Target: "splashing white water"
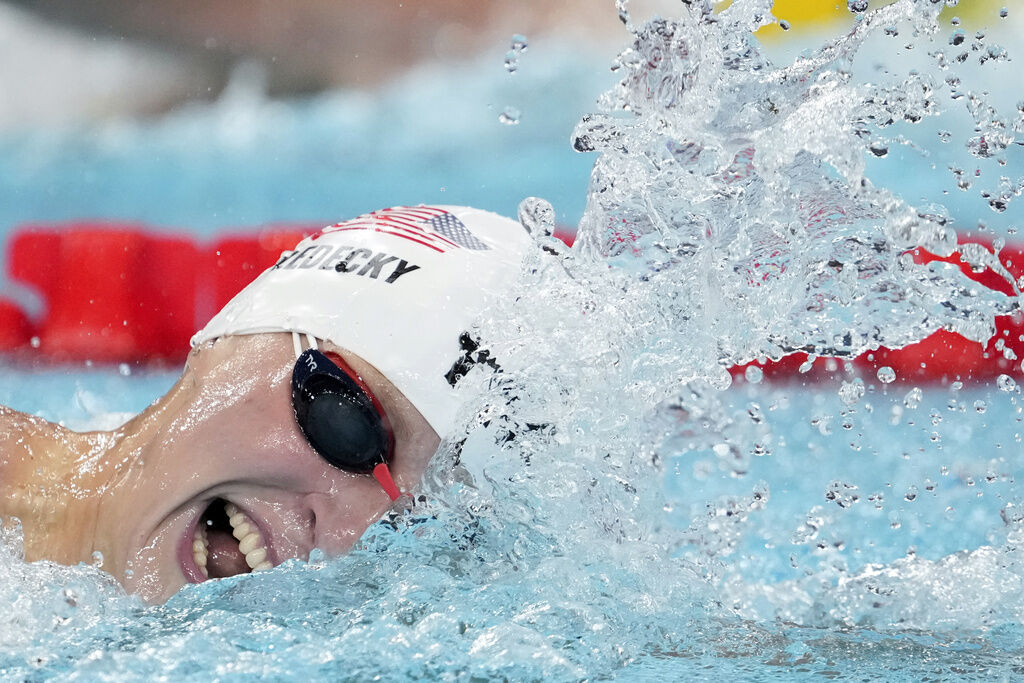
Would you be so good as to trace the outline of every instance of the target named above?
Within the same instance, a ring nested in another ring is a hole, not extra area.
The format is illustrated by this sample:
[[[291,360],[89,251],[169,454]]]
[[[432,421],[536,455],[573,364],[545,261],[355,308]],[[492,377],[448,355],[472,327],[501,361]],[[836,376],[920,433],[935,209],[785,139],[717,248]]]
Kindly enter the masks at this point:
[[[771,21],[769,2],[744,0],[715,15],[709,3],[688,3],[682,18],[632,25],[625,2],[617,5],[636,42],[614,62],[622,81],[599,100],[603,112],[585,117],[572,137],[577,151],[598,153],[577,244],[570,253],[538,229],[539,248],[519,299],[480,327],[504,371],[496,378],[477,377],[477,389],[489,395],[488,408],[474,417],[460,460],[472,480],[500,519],[533,510],[532,528],[546,531],[556,552],[581,555],[611,543],[653,560],[641,572],[663,577],[661,585],[683,586],[696,575],[735,578],[725,562],[747,530],[747,517],[768,505],[769,493],[763,486],[708,504],[709,513],[684,529],[669,530],[661,517],[656,471],[673,453],[711,451],[725,472],[745,476],[753,456],[769,454],[774,436],[765,421],[743,419],[724,405],[720,392],[731,384],[728,367],[752,360],[777,359],[794,351],[847,358],[880,346],[901,347],[942,327],[983,342],[994,334],[993,318],[1017,309],[1014,298],[974,285],[955,266],[915,264],[909,252],[919,247],[942,256],[956,251],[975,269],[990,268],[1019,290],[996,256],[978,245],[958,247],[955,227],[936,209],[917,210],[865,177],[865,158],[884,156],[889,127],[940,115],[944,85],[922,71],[872,85],[853,82],[851,72],[858,49],[869,36],[897,27],[923,41],[937,31],[940,2],[905,0],[865,15],[848,34],[787,66],[775,67],[762,55],[750,33]],[[839,388],[849,430],[865,392],[864,380],[855,377]],[[945,568],[981,565],[989,552],[981,549],[964,560],[950,559],[934,565],[935,585],[944,584]],[[883,571],[905,582],[934,566],[908,562]],[[452,455],[434,471],[442,492],[451,484]],[[519,212],[525,224],[537,223],[538,203],[530,199]],[[822,624],[815,612],[784,609],[789,618]],[[894,623],[926,623],[928,611],[892,619]],[[928,599],[915,592],[900,609],[922,608]],[[665,559],[678,548],[693,564]],[[846,579],[846,594],[865,581]],[[771,618],[774,608],[744,614]]]

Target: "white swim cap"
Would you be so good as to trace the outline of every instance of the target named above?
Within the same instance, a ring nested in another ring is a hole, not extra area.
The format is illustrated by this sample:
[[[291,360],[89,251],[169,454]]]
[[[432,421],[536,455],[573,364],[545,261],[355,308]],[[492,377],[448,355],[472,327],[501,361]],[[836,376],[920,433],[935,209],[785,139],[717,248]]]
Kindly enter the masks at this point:
[[[490,212],[453,205],[385,208],[327,228],[303,240],[231,300],[191,341],[193,347],[222,336],[275,332],[298,332],[329,340],[372,364],[413,404],[440,436],[450,432],[459,406],[455,393],[453,368],[466,357],[459,339],[484,310],[514,282],[531,241],[525,229],[517,222]]]

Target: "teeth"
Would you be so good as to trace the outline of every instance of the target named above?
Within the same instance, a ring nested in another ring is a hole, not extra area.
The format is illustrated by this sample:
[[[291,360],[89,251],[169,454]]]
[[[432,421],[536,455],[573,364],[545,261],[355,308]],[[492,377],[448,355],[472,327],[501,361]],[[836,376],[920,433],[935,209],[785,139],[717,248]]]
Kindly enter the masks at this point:
[[[247,564],[252,568],[254,568],[262,563],[266,561],[267,553],[266,549],[262,547],[253,550],[245,555]]]
[[[237,540],[241,541],[251,535],[255,532],[251,525],[244,521],[240,521],[237,527],[233,525],[232,534]],[[234,516],[240,519],[244,518],[242,514]]]
[[[260,571],[274,567],[267,559],[267,548],[256,526],[248,516],[232,503],[225,503],[225,510],[232,528],[232,534],[239,542],[239,549],[244,555],[248,566],[255,571]]]
[[[256,549],[262,546],[262,540],[258,533],[250,533],[240,540],[239,545],[239,549],[243,554],[248,555]]]
[[[197,527],[193,544],[193,557],[196,564],[204,576],[208,578],[207,561],[208,563],[208,549],[206,531],[205,527],[201,525]]]

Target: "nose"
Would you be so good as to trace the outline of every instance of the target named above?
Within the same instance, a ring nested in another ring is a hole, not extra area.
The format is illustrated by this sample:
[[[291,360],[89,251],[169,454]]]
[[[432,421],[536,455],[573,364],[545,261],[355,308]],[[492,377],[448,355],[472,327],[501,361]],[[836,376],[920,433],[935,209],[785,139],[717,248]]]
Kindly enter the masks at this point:
[[[370,475],[351,475],[344,484],[333,487],[330,491],[309,493],[304,501],[315,517],[313,538],[316,547],[331,555],[341,554],[349,550],[358,540],[366,529],[381,517],[391,504],[390,498]]]

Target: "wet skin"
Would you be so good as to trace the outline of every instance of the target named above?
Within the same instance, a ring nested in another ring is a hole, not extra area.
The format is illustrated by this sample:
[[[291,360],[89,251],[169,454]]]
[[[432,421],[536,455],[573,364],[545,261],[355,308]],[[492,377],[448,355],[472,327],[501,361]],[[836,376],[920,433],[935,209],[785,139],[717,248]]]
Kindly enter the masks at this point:
[[[348,473],[332,467],[311,449],[296,424],[292,410],[290,380],[295,358],[290,334],[262,334],[224,338],[191,353],[181,378],[170,391],[133,420],[113,432],[77,433],[9,409],[0,409],[0,492],[0,515],[19,517],[24,527],[26,560],[47,559],[66,564],[92,562],[94,550],[103,554],[103,566],[129,590],[154,603],[166,600],[186,583],[203,580],[190,552],[196,527],[213,501],[231,501],[255,522],[267,547],[268,559],[274,566],[289,558],[306,558],[314,547],[333,555],[347,550],[392,503],[372,476]],[[358,373],[388,414],[396,441],[392,472],[401,491],[415,488],[440,439],[416,409],[374,367],[329,343],[320,348],[335,351]]]

